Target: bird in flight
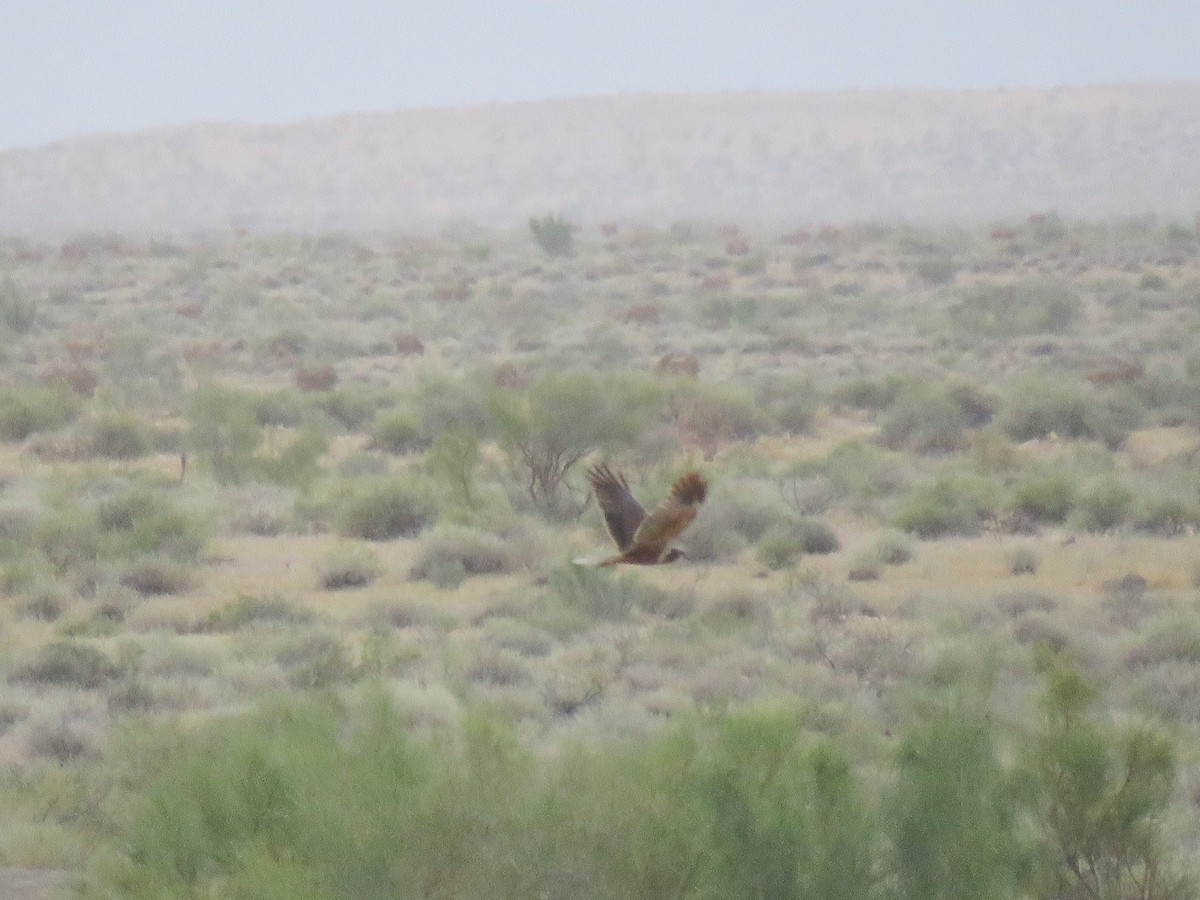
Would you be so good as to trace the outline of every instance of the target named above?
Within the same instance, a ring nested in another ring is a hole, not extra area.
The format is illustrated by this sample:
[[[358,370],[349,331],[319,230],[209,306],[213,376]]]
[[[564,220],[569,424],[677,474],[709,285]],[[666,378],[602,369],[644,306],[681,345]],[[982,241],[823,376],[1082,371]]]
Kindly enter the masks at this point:
[[[648,514],[632,494],[624,475],[616,474],[604,463],[589,469],[588,480],[603,514],[607,529],[621,553],[602,560],[595,565],[606,567],[621,564],[655,565],[673,562],[684,556],[684,551],[670,545],[694,520],[706,496],[707,486],[705,479],[697,472],[689,472],[678,479],[661,505]]]

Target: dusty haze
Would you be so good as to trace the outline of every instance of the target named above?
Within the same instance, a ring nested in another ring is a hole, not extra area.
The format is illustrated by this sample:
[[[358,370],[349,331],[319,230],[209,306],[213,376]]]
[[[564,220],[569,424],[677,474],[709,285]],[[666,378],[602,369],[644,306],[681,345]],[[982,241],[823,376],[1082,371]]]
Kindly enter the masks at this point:
[[[360,114],[273,125],[200,124],[125,134],[97,135],[0,153],[0,228],[11,231],[83,229],[317,229],[433,226],[462,217],[499,225],[518,223],[531,214],[557,210],[579,221],[717,218],[766,223],[883,219],[962,221],[999,218],[1046,210],[1087,218],[1151,212],[1191,218],[1200,206],[1200,83],[985,91],[844,91],[824,93],[735,93],[627,96]]]

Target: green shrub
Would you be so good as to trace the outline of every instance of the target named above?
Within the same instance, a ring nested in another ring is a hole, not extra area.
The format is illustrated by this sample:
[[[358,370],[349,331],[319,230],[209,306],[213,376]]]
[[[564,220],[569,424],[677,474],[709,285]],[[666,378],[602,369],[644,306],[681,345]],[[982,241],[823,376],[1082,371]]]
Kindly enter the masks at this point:
[[[1134,495],[1126,485],[1118,481],[1106,479],[1090,484],[1079,494],[1071,520],[1074,527],[1093,532],[1101,532],[1111,530],[1126,522],[1132,511],[1134,504]]]
[[[1084,385],[1065,383],[1060,379],[1037,377],[1022,380],[1011,387],[997,414],[999,427],[1013,439],[1019,441],[1052,437],[1099,440],[1111,449],[1116,449],[1141,422],[1142,414],[1139,408],[1114,395],[1103,397]]]
[[[880,441],[890,449],[904,449],[921,453],[959,451],[967,446],[966,430],[984,425],[991,419],[995,402],[972,384],[965,383],[935,386],[919,385],[902,392],[883,417],[880,428]]]
[[[529,221],[529,227],[536,241],[546,254],[552,257],[571,255],[573,248],[573,227],[564,217],[554,214],[547,214],[541,217],[531,217]]]
[[[615,573],[608,570],[575,565],[571,565],[551,571],[549,578],[549,587],[552,595],[569,608],[583,613],[591,618],[605,620],[625,620],[634,607],[639,605],[643,592],[653,590],[631,572]]]
[[[951,312],[952,318],[961,333],[972,337],[979,336],[1004,340],[1035,334],[1062,334],[1071,330],[1082,314],[1082,305],[1077,288],[1070,282],[1047,279],[1026,279],[1013,282],[982,282],[973,284],[963,290],[961,302]]]
[[[777,524],[767,529],[760,538],[755,549],[755,555],[762,564],[773,570],[782,569],[794,564],[802,555],[803,551],[793,528],[787,524]]]
[[[200,460],[210,466],[216,479],[223,483],[238,483],[247,475],[252,456],[261,443],[262,436],[256,415],[247,396],[239,392],[213,385],[203,385],[192,396],[189,412],[190,429],[185,442]]]
[[[879,877],[875,861],[878,853],[876,823],[843,755],[830,743],[808,739],[801,730],[799,718],[784,711],[761,710],[729,718],[720,724],[711,749],[701,755],[698,767],[699,795],[705,802],[712,849],[704,854],[698,880],[719,897],[834,898],[861,900],[877,895]]]
[[[91,455],[112,459],[129,460],[139,458],[148,454],[155,448],[151,426],[137,415],[126,412],[109,412],[95,417],[85,426],[83,439]]]
[[[1030,742],[1022,776],[1035,789],[1031,799],[1040,836],[1042,884],[1037,896],[1117,898],[1129,897],[1180,898],[1195,896],[1196,885],[1173,869],[1165,852],[1162,819],[1174,789],[1176,763],[1172,741],[1146,726],[1121,729],[1099,725],[1092,710],[1097,692],[1078,672],[1055,659],[1047,668],[1042,703],[1044,720]]]
[[[436,511],[434,504],[425,492],[410,481],[396,478],[366,480],[357,486],[350,495],[341,502],[338,518],[339,533],[344,537],[380,541],[401,537],[410,537],[418,533],[433,521]]]
[[[928,538],[950,535],[973,535],[981,532],[985,523],[996,512],[998,491],[991,482],[965,475],[949,475],[941,477],[931,486],[915,491],[901,502],[892,523],[900,529]]]
[[[1016,794],[1002,770],[988,725],[962,710],[936,714],[911,729],[899,751],[897,781],[891,801],[891,832],[901,897],[923,900],[1022,897],[1030,859],[1018,836]]]
[[[236,631],[260,623],[268,624],[295,625],[309,623],[313,618],[312,612],[278,597],[260,597],[248,595],[242,595],[229,604],[214,610],[200,622],[200,631],[223,632]]]
[[[10,279],[6,279],[0,285],[0,322],[12,332],[18,334],[23,334],[31,329],[36,322],[38,311],[38,304],[26,292]]]
[[[394,411],[377,417],[371,429],[369,446],[394,455],[400,455],[424,449],[428,444],[421,432],[420,423],[414,415],[401,411]]]
[[[657,398],[642,381],[578,371],[547,375],[533,382],[524,395],[494,389],[489,395],[490,428],[507,457],[525,495],[539,511],[561,518],[578,513],[577,505],[564,499],[565,479],[572,468],[593,451],[612,453],[633,446],[651,415]]]
[[[344,644],[335,637],[325,634],[316,634],[291,643],[276,653],[276,660],[286,672],[288,681],[294,687],[304,690],[316,690],[354,681],[360,674]]]
[[[837,536],[827,524],[811,519],[802,519],[790,521],[779,522],[768,527],[759,538],[756,552],[759,560],[772,569],[783,568],[793,563],[803,554],[826,554],[835,552],[841,547]]]
[[[520,563],[520,553],[511,540],[478,529],[465,526],[446,526],[436,529],[424,538],[420,555],[410,572],[410,578],[439,581],[439,574],[443,577],[452,570],[461,570],[464,577],[513,571]]]
[[[1036,522],[1061,522],[1065,520],[1075,501],[1077,488],[1075,480],[1068,472],[1061,470],[1048,470],[1031,474],[1019,481],[1013,490],[1011,504],[1013,512]]]
[[[21,386],[0,386],[0,440],[20,441],[37,432],[54,430],[63,427],[74,419],[80,412],[79,400],[64,384],[28,384]]]
[[[43,646],[33,660],[18,669],[15,676],[17,680],[84,689],[95,689],[116,678],[121,674],[121,668],[94,646],[72,640],[55,640]]]

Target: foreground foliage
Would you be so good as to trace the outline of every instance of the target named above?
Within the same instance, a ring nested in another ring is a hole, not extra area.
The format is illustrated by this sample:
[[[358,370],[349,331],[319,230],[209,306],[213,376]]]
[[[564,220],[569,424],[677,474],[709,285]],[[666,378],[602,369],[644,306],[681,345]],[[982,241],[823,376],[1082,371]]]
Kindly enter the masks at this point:
[[[459,725],[417,735],[399,709],[377,689],[350,706],[313,700],[271,703],[253,715],[204,727],[142,787],[131,822],[94,864],[89,897],[439,897],[812,898],[1194,897],[1195,887],[1163,854],[1160,819],[1175,781],[1171,741],[1145,728],[1128,733],[1089,714],[1094,689],[1073,669],[1054,659],[1047,664],[1040,719],[1030,726],[1003,730],[989,721],[978,699],[952,692],[913,720],[890,753],[896,771],[881,793],[870,788],[858,754],[841,738],[815,733],[793,707],[759,706],[734,714],[687,718],[654,738],[618,743],[568,744],[549,754],[528,747],[494,717],[468,713]]]

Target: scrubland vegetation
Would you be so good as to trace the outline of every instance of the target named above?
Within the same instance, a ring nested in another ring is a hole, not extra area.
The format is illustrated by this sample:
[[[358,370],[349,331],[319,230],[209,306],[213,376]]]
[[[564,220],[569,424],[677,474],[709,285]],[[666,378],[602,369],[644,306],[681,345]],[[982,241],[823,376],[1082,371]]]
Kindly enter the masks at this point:
[[[886,224],[760,232],[713,225],[575,227],[554,215],[502,232],[462,223],[431,234],[215,235],[193,238],[84,234],[61,240],[0,238],[0,776],[0,865],[69,870],[84,897],[1197,897],[1200,886],[1200,356],[1200,238],[1192,224],[1141,219],[1085,224],[1041,216],[951,230]],[[569,564],[608,543],[583,481],[585,462],[603,459],[623,470],[648,505],[688,466],[708,476],[711,496],[682,542],[690,561],[659,569],[593,570]]]

